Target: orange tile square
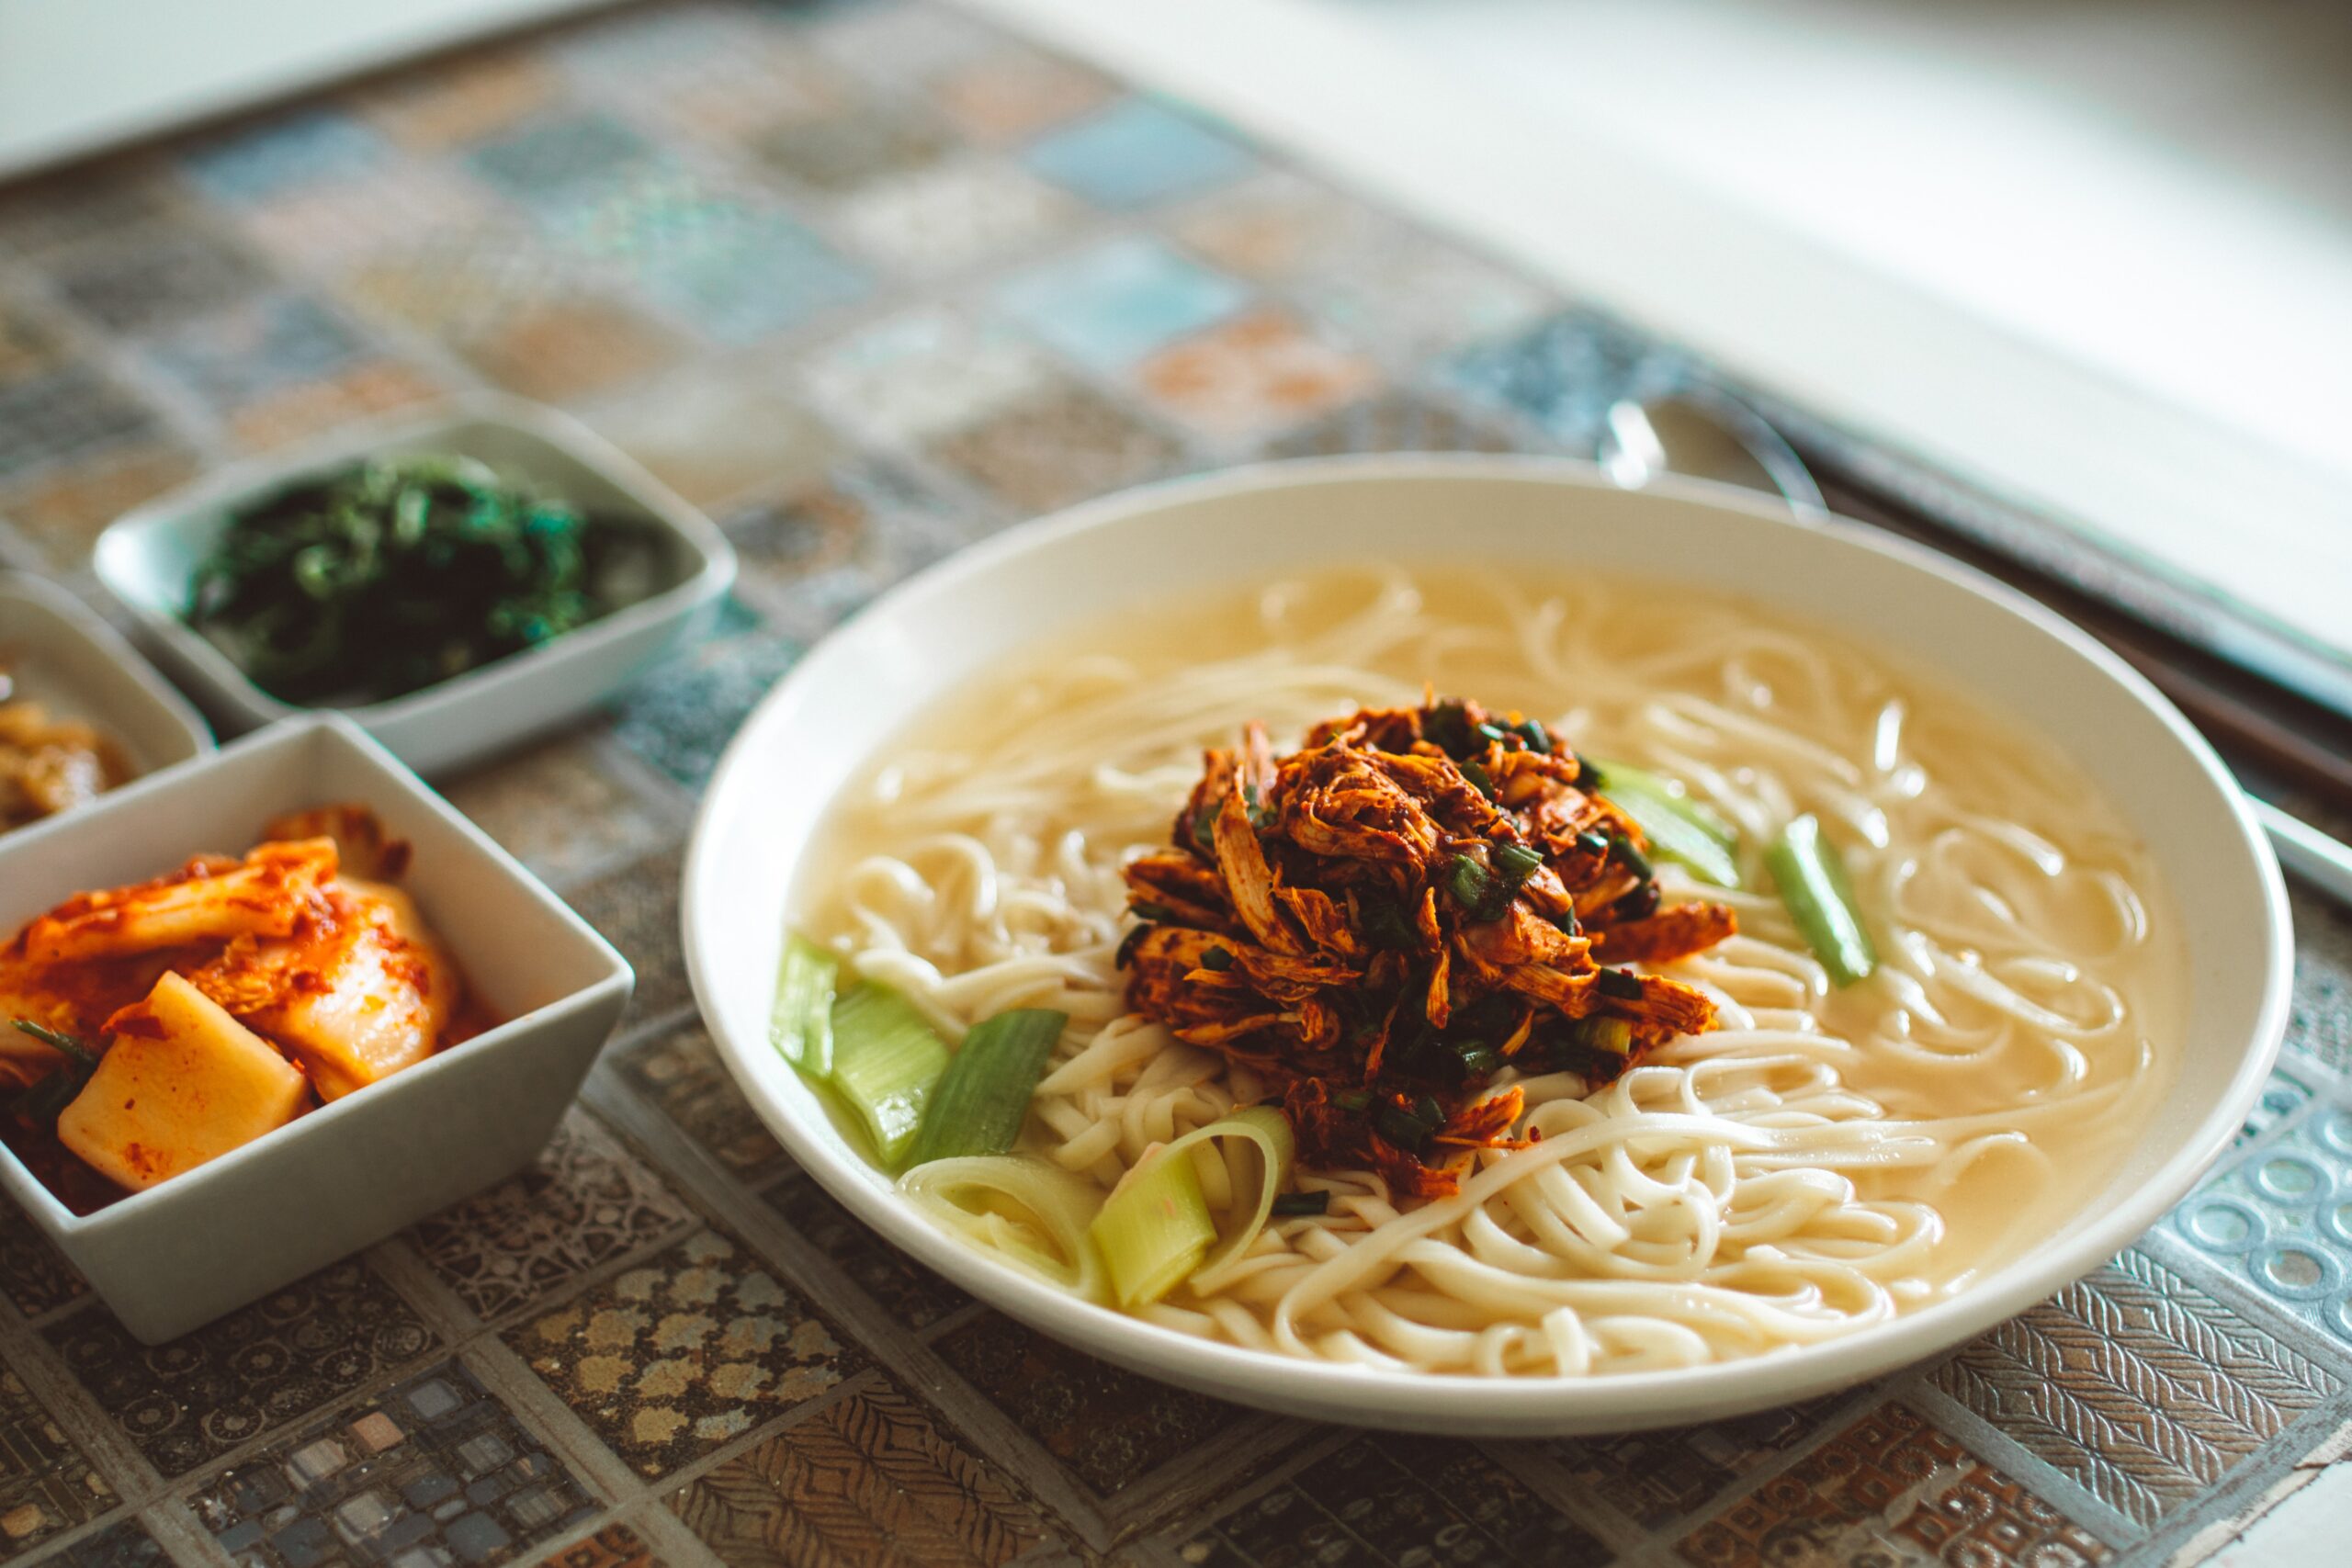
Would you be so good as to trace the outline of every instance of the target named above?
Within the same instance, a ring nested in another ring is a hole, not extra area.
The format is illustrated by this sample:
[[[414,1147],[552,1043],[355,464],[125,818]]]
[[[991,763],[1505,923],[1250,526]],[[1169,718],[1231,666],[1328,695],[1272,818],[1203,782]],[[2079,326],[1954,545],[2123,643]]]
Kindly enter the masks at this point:
[[[310,382],[285,388],[239,410],[228,423],[231,439],[242,451],[262,451],[400,407],[429,401],[443,389],[418,369],[393,362],[379,361],[362,365],[325,381]]]
[[[85,565],[98,534],[120,513],[194,477],[198,465],[194,454],[174,446],[145,446],[96,465],[79,465],[50,472],[23,491],[0,493],[0,512],[40,546],[52,566],[70,570]]]
[[[433,69],[404,73],[390,81],[364,87],[354,95],[360,111],[394,140],[419,150],[442,150],[506,129],[553,99],[556,80],[546,62],[535,54],[510,49],[495,49],[437,62]]]
[[[528,309],[460,345],[461,352],[485,375],[523,396],[554,403],[615,390],[676,361],[683,350],[674,336],[656,323],[623,307],[594,299],[557,300]]]
[[[948,71],[933,84],[934,100],[942,114],[971,141],[989,145],[1006,145],[1083,114],[1106,101],[1112,89],[1100,78],[1074,65],[1040,55],[1020,52],[983,58]]]
[[[1146,394],[1184,422],[1214,434],[1238,435],[1287,428],[1371,390],[1380,380],[1371,361],[1317,339],[1284,312],[1261,309],[1163,350],[1144,363],[1137,375]]]

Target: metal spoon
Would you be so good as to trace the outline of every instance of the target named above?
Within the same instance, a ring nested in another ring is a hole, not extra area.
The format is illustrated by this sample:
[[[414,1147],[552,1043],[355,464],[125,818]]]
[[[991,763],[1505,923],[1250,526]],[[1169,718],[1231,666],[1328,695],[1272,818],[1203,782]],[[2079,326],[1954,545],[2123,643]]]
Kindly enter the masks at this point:
[[[1622,400],[1608,410],[1596,459],[1611,479],[1623,488],[1638,490],[1666,473],[1727,483],[1781,496],[1803,521],[1829,515],[1823,493],[1795,450],[1760,415],[1735,398],[1712,390],[1690,389],[1649,400]],[[2248,801],[2283,865],[2346,907],[2352,908],[2352,848],[2248,791]]]
[[[1781,496],[1800,517],[1810,521],[1829,515],[1825,497],[1799,455],[1760,415],[1728,395],[1692,389],[1648,400],[1623,400],[1609,408],[1598,457],[1608,477],[1621,488],[1639,489],[1666,473],[1733,484]]]

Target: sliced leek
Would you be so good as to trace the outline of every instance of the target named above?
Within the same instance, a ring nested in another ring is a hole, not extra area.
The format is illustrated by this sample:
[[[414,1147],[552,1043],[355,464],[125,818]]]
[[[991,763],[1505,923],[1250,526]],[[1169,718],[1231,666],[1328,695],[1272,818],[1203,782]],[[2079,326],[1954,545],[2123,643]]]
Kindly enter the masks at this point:
[[[949,1052],[933,1027],[905,997],[889,987],[868,981],[835,1002],[831,1018],[832,1055],[830,1082],[863,1122],[886,1169],[899,1170],[918,1132],[925,1104],[949,1065]]]
[[[1117,1304],[1127,1311],[1159,1300],[1195,1270],[1218,1235],[1191,1156],[1168,1145],[1131,1169],[1102,1205],[1091,1224],[1090,1235],[1102,1256]]]
[[[1103,1264],[1088,1232],[1100,1204],[1099,1189],[1091,1182],[1039,1158],[999,1155],[944,1158],[915,1167],[899,1179],[899,1190],[948,1233],[1048,1282],[1089,1300],[1101,1300],[1103,1290]]]
[[[1069,1018],[1058,1010],[1026,1009],[999,1013],[971,1029],[930,1097],[907,1160],[914,1166],[948,1157],[1008,1154],[1021,1132],[1038,1080]]]
[[[1719,887],[1735,888],[1740,886],[1736,831],[1715,812],[1690,795],[1680,782],[1621,762],[1595,760],[1602,794],[1634,820],[1655,851],[1688,867],[1698,878]]]
[[[1186,1134],[1156,1150],[1131,1170],[1102,1209],[1091,1226],[1120,1304],[1128,1308],[1156,1301],[1189,1276],[1196,1289],[1215,1290],[1246,1254],[1267,1223],[1277,1195],[1289,1184],[1295,1150],[1295,1135],[1279,1110],[1257,1105]],[[1239,1139],[1255,1147],[1259,1156],[1255,1194],[1233,1193],[1221,1239],[1202,1189],[1193,1150],[1226,1139]]]
[[[787,935],[780,960],[770,1023],[771,1044],[788,1061],[811,1077],[824,1077],[831,1072],[832,1054],[831,1011],[834,1003],[839,964],[834,955],[797,935]]]
[[[1838,987],[1866,979],[1876,968],[1877,955],[1836,844],[1824,835],[1817,818],[1809,814],[1792,819],[1769,854],[1766,861],[1781,898],[1805,940]]]

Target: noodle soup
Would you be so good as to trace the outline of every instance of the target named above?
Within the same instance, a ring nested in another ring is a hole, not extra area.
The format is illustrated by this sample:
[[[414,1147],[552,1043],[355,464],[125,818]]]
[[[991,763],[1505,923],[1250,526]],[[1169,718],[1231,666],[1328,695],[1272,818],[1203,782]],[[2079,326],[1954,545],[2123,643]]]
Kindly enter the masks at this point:
[[[1172,1329],[1279,1354],[1448,1373],[1585,1374],[1705,1364],[1837,1337],[1948,1296],[2060,1224],[2110,1175],[2163,1095],[2186,998],[2176,924],[2147,855],[2055,747],[1877,654],[1682,586],[1396,568],[1291,579],[1095,627],[988,672],[902,735],[838,802],[793,897],[793,924],[840,955],[842,976],[895,987],[951,1043],[1007,1009],[1051,1008],[1068,1015],[1020,1132],[1020,1151],[1105,1197],[1160,1146],[1261,1102],[1269,1085],[1245,1062],[1184,1042],[1131,1008],[1121,948],[1132,927],[1125,866],[1160,849],[1202,773],[1202,753],[1261,722],[1279,751],[1354,708],[1414,708],[1430,688],[1530,716],[1575,751],[1623,759],[1672,779],[1737,833],[1737,887],[1712,887],[1661,860],[1657,892],[1666,908],[1705,898],[1736,913],[1737,934],[1647,970],[1704,994],[1715,1026],[1645,1051],[1613,1081],[1503,1066],[1488,1087],[1521,1097],[1507,1145],[1465,1150],[1445,1195],[1413,1197],[1378,1170],[1299,1166],[1298,1190],[1329,1195],[1322,1213],[1275,1213],[1222,1266],[1133,1310]],[[1879,962],[1867,978],[1837,987],[1764,871],[1763,846],[1808,814],[1838,843]],[[1256,1175],[1230,1144],[1199,1163],[1206,1199],[1228,1232]],[[1019,1263],[1037,1250],[1018,1212],[953,1228]]]

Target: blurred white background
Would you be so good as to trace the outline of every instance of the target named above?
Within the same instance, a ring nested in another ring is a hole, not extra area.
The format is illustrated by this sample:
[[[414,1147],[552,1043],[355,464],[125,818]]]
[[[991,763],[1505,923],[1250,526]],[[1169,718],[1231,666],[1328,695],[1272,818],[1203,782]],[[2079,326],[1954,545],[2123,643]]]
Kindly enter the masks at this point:
[[[2332,464],[2352,457],[2352,5],[2331,0],[1313,0],[1388,37],[1438,68],[1583,130],[1618,137],[1692,181],[2010,329],[2098,364],[2114,374]]]

